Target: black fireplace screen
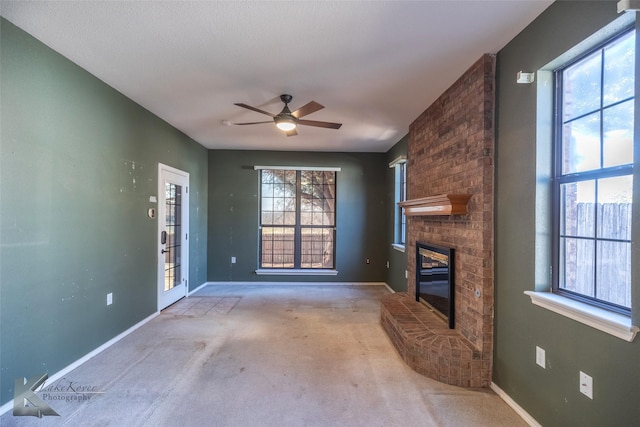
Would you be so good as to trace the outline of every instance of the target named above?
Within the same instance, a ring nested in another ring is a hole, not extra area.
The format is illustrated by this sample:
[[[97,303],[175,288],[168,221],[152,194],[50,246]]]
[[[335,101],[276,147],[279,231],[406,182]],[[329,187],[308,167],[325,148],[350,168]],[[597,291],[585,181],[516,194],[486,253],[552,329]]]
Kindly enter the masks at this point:
[[[417,258],[416,269],[416,300],[427,304],[448,321],[449,328],[454,329],[454,293],[454,249],[423,243],[416,243]]]

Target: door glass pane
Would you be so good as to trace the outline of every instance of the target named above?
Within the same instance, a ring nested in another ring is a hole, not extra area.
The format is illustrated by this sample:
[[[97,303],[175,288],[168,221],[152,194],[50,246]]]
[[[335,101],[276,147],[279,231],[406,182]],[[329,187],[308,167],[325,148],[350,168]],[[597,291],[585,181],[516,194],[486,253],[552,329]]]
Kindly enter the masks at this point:
[[[165,264],[164,268],[165,274],[165,281],[164,290],[167,291],[172,289],[181,283],[181,263],[180,259],[181,249],[181,232],[182,220],[181,216],[182,208],[182,187],[165,181],[165,209],[166,233],[167,233],[165,245]]]

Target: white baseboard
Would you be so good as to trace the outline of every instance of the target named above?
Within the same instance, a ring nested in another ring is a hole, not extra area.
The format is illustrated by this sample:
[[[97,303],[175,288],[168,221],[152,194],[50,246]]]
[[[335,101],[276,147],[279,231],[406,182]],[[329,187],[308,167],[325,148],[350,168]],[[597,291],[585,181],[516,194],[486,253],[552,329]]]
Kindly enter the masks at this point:
[[[269,286],[276,285],[303,286],[317,286],[321,285],[348,286],[387,286],[386,282],[282,282],[274,281],[276,282],[254,281],[222,281],[218,282],[207,282],[195,290],[198,290],[207,285],[217,286],[222,285],[226,286],[251,285],[265,285]]]
[[[519,405],[505,392],[498,386],[492,382],[490,388],[509,406],[526,422],[532,427],[543,427],[538,422]]]
[[[134,325],[120,334],[103,344],[54,374],[48,377],[47,382],[49,384],[54,383],[65,376],[70,372],[97,355],[119,341],[159,315],[159,310]],[[7,412],[13,408],[13,399],[0,407],[0,416]]]
[[[189,296],[194,293],[200,290],[212,282],[206,282],[204,283],[193,290],[188,292],[187,295],[188,296]]]
[[[388,289],[390,293],[395,293],[397,292],[386,283],[384,283],[384,286]]]

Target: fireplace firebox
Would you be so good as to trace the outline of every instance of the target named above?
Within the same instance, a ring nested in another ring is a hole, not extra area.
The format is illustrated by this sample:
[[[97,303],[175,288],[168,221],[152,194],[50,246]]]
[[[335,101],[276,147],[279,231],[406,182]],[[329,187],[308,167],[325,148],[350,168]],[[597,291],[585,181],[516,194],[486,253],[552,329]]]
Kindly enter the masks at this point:
[[[450,329],[454,329],[455,325],[454,300],[455,291],[454,284],[454,249],[427,243],[416,242],[416,301],[421,302],[433,309],[435,313],[439,315],[447,321]]]

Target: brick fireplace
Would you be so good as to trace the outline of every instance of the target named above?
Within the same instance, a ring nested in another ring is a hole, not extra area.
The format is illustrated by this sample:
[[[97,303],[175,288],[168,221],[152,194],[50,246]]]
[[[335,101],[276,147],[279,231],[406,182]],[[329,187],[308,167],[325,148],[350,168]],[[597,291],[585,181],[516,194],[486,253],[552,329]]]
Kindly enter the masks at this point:
[[[437,100],[411,124],[409,133],[407,179],[407,199],[417,199],[440,194],[469,194],[467,213],[459,215],[416,215],[407,217],[408,292],[390,295],[382,299],[381,316],[382,324],[405,361],[415,370],[433,378],[451,384],[470,387],[489,387],[491,380],[493,348],[494,279],[493,274],[494,238],[494,208],[493,204],[494,156],[495,55],[484,55]],[[455,249],[455,329],[451,330],[425,306],[415,301],[416,253],[416,242],[426,242]]]

